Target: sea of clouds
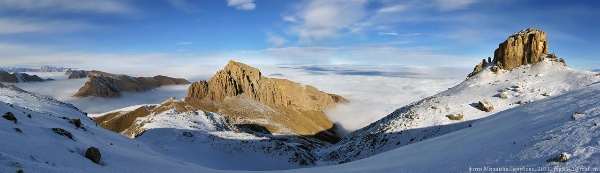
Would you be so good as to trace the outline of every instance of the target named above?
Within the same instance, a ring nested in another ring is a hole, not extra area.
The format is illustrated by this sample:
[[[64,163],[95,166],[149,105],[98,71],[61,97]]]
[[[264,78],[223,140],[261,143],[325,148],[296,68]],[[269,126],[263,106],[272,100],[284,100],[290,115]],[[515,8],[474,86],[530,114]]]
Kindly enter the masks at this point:
[[[326,111],[327,116],[337,125],[339,133],[343,135],[363,127],[384,117],[396,109],[408,104],[443,91],[463,81],[469,69],[463,68],[421,67],[408,67],[389,65],[371,66],[361,65],[257,65],[264,76],[288,79],[306,85],[312,85],[323,91],[340,95],[348,99],[349,103],[340,105],[333,109]],[[186,95],[189,85],[169,86],[162,87],[143,93],[123,93],[121,98],[102,98],[90,97],[82,98],[72,97],[85,83],[87,79],[68,79],[64,73],[32,73],[45,78],[53,78],[55,81],[12,84],[27,91],[70,103],[84,111],[93,114],[106,112],[121,108],[143,104],[158,104],[172,97],[182,100]],[[208,80],[216,71],[223,67],[208,66],[204,67],[182,68],[177,67],[163,68],[159,72],[154,68],[139,68],[117,71],[108,71],[114,73],[121,73],[133,76],[152,76],[161,74],[169,76],[186,78],[191,81]]]

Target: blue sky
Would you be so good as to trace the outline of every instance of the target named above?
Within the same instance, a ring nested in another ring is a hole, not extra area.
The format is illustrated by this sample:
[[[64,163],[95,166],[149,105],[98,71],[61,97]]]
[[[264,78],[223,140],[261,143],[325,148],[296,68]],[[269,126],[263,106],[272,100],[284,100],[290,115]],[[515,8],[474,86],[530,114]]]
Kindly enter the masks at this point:
[[[518,30],[533,27],[546,31],[550,45],[550,51],[565,59],[571,67],[583,69],[600,69],[600,50],[597,43],[600,38],[600,3],[595,1],[469,0],[231,0],[0,0],[0,58],[2,66],[32,66],[49,65],[99,69],[118,66],[152,67],[165,66],[224,65],[230,58],[251,64],[393,64],[411,66],[431,66],[472,67],[483,58],[491,56],[499,43]]]

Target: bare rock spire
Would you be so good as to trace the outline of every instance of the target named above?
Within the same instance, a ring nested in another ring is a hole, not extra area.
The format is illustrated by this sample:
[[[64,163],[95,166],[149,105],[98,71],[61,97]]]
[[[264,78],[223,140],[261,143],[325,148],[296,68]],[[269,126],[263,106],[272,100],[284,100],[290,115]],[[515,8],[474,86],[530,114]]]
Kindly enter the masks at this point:
[[[532,64],[543,60],[548,53],[548,44],[545,32],[534,28],[529,28],[520,31],[512,35],[505,41],[499,44],[499,47],[495,50],[494,55],[494,61],[499,68],[506,70],[510,70],[519,66],[528,64]]]

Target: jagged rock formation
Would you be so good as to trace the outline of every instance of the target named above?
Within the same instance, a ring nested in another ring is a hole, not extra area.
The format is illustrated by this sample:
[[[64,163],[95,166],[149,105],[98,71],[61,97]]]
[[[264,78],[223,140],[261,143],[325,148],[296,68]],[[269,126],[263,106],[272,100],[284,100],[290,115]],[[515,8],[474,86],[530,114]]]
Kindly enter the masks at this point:
[[[89,78],[85,85],[73,96],[78,97],[85,97],[89,96],[102,97],[119,97],[122,92],[142,92],[166,85],[170,85],[189,84],[189,81],[179,78],[173,78],[165,76],[143,77],[132,77],[125,75],[119,75],[96,71],[71,71],[69,78],[77,78],[84,74]]]
[[[499,44],[499,47],[495,50],[494,55],[494,61],[497,66],[505,70],[510,70],[514,68],[518,67],[522,65],[531,64],[541,61],[548,55],[548,43],[546,39],[546,34],[544,31],[538,30],[534,28],[528,28],[516,33],[511,36],[505,41]]]
[[[314,136],[329,141],[337,141],[338,137],[333,130],[334,126],[326,117],[323,111],[334,107],[338,103],[343,103],[348,101],[340,96],[323,92],[311,86],[305,86],[288,80],[264,77],[258,69],[239,62],[230,61],[224,69],[219,71],[208,81],[195,82],[190,86],[185,102],[189,105],[201,110],[215,112],[229,116],[237,124],[250,124],[262,126],[272,133],[293,134],[297,135]]]
[[[12,74],[5,71],[0,70],[0,82],[18,83],[27,82],[42,82],[45,80],[36,75],[31,75],[24,73],[17,73],[19,72],[12,73]]]
[[[545,57],[557,59],[559,61],[563,62],[565,61],[554,54],[548,54],[548,43],[545,32],[534,28],[528,28],[515,33],[503,42],[499,44],[499,46],[494,52],[494,58],[491,62],[489,56],[487,61],[483,59],[482,63],[478,64],[470,74],[468,74],[467,79],[473,76],[486,67],[484,66],[490,65],[495,66],[491,69],[495,72],[500,69],[507,70],[511,70],[522,65],[533,64],[542,61]]]

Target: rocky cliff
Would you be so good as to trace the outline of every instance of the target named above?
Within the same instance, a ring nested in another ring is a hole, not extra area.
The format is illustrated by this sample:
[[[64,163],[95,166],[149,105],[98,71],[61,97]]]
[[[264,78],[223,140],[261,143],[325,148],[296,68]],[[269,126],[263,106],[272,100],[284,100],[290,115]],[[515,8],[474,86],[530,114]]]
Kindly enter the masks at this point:
[[[119,75],[98,71],[71,71],[69,78],[78,78],[84,73],[88,78],[88,80],[85,84],[74,96],[79,97],[95,96],[96,97],[119,97],[122,92],[142,92],[166,85],[172,85],[189,84],[189,81],[179,78],[174,78],[165,76],[143,77],[133,77],[125,75]]]
[[[268,78],[263,76],[259,70],[242,63],[230,61],[226,67],[222,70],[217,72],[210,80],[210,82],[202,81],[193,83],[188,92],[188,97],[205,98],[217,101],[221,101],[227,97],[233,97],[243,94],[256,101],[273,106],[283,106],[306,110],[322,111],[325,109],[333,107],[338,101],[346,102],[345,99],[339,96],[322,92],[312,86],[303,86],[298,83],[283,79]]]
[[[492,70],[495,72],[501,69],[506,70],[511,70],[522,65],[533,64],[541,61],[545,58],[552,58],[558,61],[564,62],[563,58],[559,58],[554,54],[548,54],[548,43],[545,32],[534,28],[528,28],[515,33],[509,37],[504,42],[500,43],[498,48],[494,52],[494,58],[488,57],[487,61],[485,59],[474,68],[473,72],[466,77],[468,78],[476,74],[488,65],[493,66]]]
[[[312,86],[304,86],[298,83],[283,79],[268,78],[262,75],[258,69],[239,62],[230,61],[223,70],[218,71],[209,81],[194,82],[190,87],[185,102],[201,110],[216,112],[227,115],[238,124],[250,124],[264,127],[271,133],[293,134],[297,135],[312,136],[335,142],[338,138],[333,130],[334,126],[326,117],[323,111],[334,107],[338,103],[348,102],[340,96],[323,92]]]
[[[514,68],[518,67],[522,65],[531,64],[541,61],[548,55],[548,43],[545,32],[534,28],[529,28],[520,31],[512,35],[505,41],[499,44],[499,47],[495,50],[494,55],[494,61],[499,68],[506,70],[510,70]]]
[[[19,72],[12,73],[12,74],[5,71],[0,70],[0,82],[18,83],[27,82],[42,82],[45,80],[36,75],[31,75],[24,73],[17,73]]]

